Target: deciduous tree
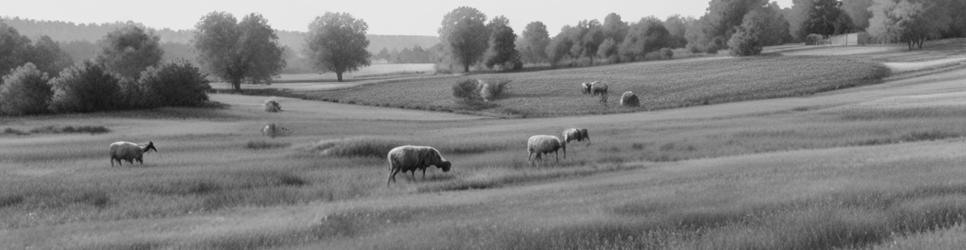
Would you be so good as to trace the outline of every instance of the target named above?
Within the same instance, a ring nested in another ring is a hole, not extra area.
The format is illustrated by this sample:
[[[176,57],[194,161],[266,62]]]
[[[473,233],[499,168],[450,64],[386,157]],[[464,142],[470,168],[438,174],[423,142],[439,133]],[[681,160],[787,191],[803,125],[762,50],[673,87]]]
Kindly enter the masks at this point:
[[[438,32],[448,54],[453,60],[463,65],[464,72],[468,72],[470,66],[480,61],[481,58],[488,47],[488,41],[489,35],[485,26],[486,18],[485,14],[474,8],[465,6],[457,8],[445,15],[442,21],[441,26]]]
[[[359,67],[370,65],[370,54],[366,49],[369,44],[366,34],[368,26],[363,20],[354,18],[349,13],[326,13],[325,15],[318,17],[309,26],[310,31],[307,40],[309,54],[317,70],[325,72],[335,72],[339,81],[343,81],[343,73],[358,70]]]
[[[100,43],[101,49],[95,61],[104,66],[105,70],[131,80],[136,80],[142,71],[149,67],[159,64],[163,56],[164,52],[159,45],[160,37],[142,27],[131,24],[108,33]]]
[[[488,42],[489,47],[485,55],[484,64],[488,69],[498,65],[505,70],[513,70],[520,69],[522,66],[519,53],[516,49],[515,44],[516,36],[513,30],[509,25],[509,20],[503,16],[497,16],[491,20],[488,29],[491,35]]]
[[[255,82],[278,74],[285,65],[283,54],[284,50],[278,43],[278,38],[275,31],[270,27],[262,16],[254,13],[246,16],[240,24],[233,15],[223,12],[212,12],[203,17],[196,26],[194,45],[199,55],[199,62],[212,74],[230,83],[235,90],[240,90],[242,82],[247,78],[251,78]]]
[[[550,42],[550,37],[545,25],[541,22],[537,21],[528,24],[523,32],[519,42],[517,43],[522,59],[525,61],[531,63],[538,63],[548,61],[546,49]]]

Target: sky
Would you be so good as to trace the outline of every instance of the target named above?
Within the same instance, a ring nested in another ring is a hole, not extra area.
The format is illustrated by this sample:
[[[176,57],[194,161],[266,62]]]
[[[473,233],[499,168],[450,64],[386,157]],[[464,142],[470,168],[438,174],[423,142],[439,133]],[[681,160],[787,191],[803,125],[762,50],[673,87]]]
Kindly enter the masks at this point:
[[[509,18],[511,26],[519,33],[531,21],[541,21],[546,24],[551,35],[557,33],[562,26],[576,24],[579,20],[602,19],[609,13],[613,12],[621,15],[624,21],[636,21],[643,17],[654,16],[662,19],[675,14],[698,17],[704,14],[709,0],[593,0],[572,1],[486,0],[460,0],[452,1],[418,0],[377,1],[371,0],[277,0],[271,1],[233,0],[155,0],[151,1],[127,0],[0,0],[0,16],[48,20],[68,21],[78,23],[100,23],[120,21],[132,21],[141,23],[153,28],[191,29],[204,14],[214,11],[225,11],[240,17],[252,12],[262,14],[273,28],[282,30],[305,31],[311,21],[327,12],[347,12],[367,22],[370,34],[405,35],[423,35],[436,36],[444,14],[460,6],[468,6],[480,9],[489,19],[500,14]],[[782,7],[788,6],[792,0],[777,0]]]

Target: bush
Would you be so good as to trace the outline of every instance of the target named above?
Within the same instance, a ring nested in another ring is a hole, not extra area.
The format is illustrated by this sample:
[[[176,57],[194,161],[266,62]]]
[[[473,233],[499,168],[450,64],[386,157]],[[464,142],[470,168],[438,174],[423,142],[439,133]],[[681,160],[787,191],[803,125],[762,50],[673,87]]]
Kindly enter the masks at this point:
[[[478,91],[479,86],[477,80],[471,79],[467,79],[459,81],[452,86],[453,92],[453,96],[460,99],[465,102],[472,102],[482,100],[482,96],[480,96],[480,91]]]
[[[485,101],[493,100],[502,96],[506,91],[508,84],[512,81],[506,80],[500,80],[496,81],[491,81],[487,82],[479,81],[484,83],[479,86],[480,90],[480,97]]]
[[[806,45],[818,45],[822,44],[825,40],[824,36],[823,36],[819,34],[809,34],[804,40]]]
[[[141,82],[130,78],[123,78],[118,81],[119,86],[120,104],[118,105],[128,108],[154,108],[163,106],[159,96],[151,92],[150,89],[139,83]]]
[[[157,98],[161,105],[170,106],[199,106],[208,101],[208,97],[206,93],[210,88],[209,83],[205,76],[197,67],[186,61],[175,63],[168,63],[155,67],[150,67],[141,73],[138,83],[148,94]]]
[[[748,56],[759,55],[763,48],[757,33],[743,27],[741,27],[731,38],[728,42],[732,55],[739,56]]]
[[[674,51],[669,48],[663,48],[660,50],[651,52],[645,55],[644,60],[666,60],[673,59]]]
[[[60,76],[51,81],[54,93],[51,102],[51,109],[56,112],[88,112],[117,109],[121,107],[119,80],[114,76],[104,71],[102,67],[90,62],[85,62],[84,64],[71,67],[63,71]]]
[[[48,82],[48,78],[47,74],[42,72],[32,63],[29,63],[17,68],[2,79],[3,84],[0,88],[0,113],[12,115],[38,114],[46,112],[53,92]]]

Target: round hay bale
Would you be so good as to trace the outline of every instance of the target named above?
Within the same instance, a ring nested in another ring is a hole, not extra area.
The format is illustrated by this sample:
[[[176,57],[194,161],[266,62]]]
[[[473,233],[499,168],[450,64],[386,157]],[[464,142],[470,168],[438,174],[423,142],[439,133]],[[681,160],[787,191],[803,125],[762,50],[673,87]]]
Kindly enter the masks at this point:
[[[640,106],[640,101],[637,95],[635,94],[631,91],[627,91],[622,94],[620,102],[621,106],[632,107],[636,107]]]

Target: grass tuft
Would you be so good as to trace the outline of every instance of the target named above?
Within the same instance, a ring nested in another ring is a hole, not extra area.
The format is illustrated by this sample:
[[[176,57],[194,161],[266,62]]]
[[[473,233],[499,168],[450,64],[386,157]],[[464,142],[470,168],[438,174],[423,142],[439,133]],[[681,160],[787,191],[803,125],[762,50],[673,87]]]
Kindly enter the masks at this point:
[[[245,148],[255,150],[263,150],[289,147],[292,143],[280,142],[258,141],[248,141],[245,146]]]

